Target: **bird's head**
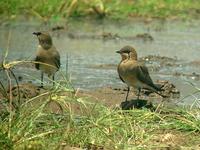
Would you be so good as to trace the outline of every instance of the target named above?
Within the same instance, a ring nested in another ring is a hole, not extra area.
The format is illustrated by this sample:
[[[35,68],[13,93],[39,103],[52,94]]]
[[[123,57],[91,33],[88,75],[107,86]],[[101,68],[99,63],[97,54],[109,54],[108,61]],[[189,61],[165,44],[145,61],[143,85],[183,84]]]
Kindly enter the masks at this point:
[[[51,47],[53,43],[52,44],[52,39],[49,33],[44,31],[40,31],[42,32],[33,32],[33,34],[37,36],[39,41],[39,43],[44,49],[48,50],[50,47],[51,49]]]
[[[118,51],[115,52],[118,53],[121,55],[122,59],[122,60],[129,59],[129,58],[135,60],[137,60],[137,53],[135,49],[131,46],[125,46]]]

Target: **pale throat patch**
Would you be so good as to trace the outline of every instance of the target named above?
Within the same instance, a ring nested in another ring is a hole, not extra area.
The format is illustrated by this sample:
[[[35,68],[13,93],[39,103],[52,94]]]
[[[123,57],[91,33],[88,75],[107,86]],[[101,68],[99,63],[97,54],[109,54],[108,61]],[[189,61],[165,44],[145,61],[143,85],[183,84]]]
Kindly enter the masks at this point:
[[[121,53],[122,60],[124,60],[130,57],[128,55],[127,53],[123,53],[122,55]]]

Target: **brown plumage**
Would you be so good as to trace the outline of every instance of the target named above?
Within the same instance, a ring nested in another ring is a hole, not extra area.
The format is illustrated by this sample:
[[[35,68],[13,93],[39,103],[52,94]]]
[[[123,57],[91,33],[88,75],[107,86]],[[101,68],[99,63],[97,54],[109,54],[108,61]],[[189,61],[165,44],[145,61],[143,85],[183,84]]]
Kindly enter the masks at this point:
[[[45,72],[48,76],[48,77],[52,76],[53,80],[54,81],[54,77],[55,73],[59,70],[60,66],[60,56],[59,52],[58,52],[53,44],[52,39],[48,32],[35,32],[32,34],[36,35],[39,41],[38,49],[37,49],[35,61],[40,62],[35,64],[36,69],[41,70],[41,87],[43,87],[43,75]],[[53,85],[54,83],[53,81]]]
[[[122,59],[118,66],[118,73],[121,80],[128,85],[128,89],[126,97],[126,102],[127,100],[129,91],[131,86],[138,89],[138,98],[139,100],[139,95],[142,88],[150,90],[159,94],[158,91],[161,91],[161,88],[156,86],[153,82],[149,74],[147,67],[145,66],[141,63],[137,61],[137,53],[133,47],[129,46],[125,46],[120,50],[116,52],[119,53],[121,55]]]

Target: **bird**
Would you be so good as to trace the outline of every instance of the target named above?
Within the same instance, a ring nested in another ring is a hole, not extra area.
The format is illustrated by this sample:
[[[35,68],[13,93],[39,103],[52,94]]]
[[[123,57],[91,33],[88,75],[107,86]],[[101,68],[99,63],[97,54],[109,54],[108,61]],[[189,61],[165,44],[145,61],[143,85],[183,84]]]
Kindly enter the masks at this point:
[[[129,92],[130,91],[130,87],[133,87],[137,89],[138,91],[137,99],[139,100],[141,89],[147,89],[156,93],[164,97],[159,91],[162,91],[161,87],[159,87],[153,83],[153,82],[149,74],[148,68],[145,65],[138,61],[138,58],[136,50],[131,46],[128,45],[115,52],[118,53],[121,55],[121,60],[119,64],[118,65],[117,70],[119,77],[122,81],[123,82],[127,84],[128,88],[126,97],[126,101],[127,101]]]
[[[53,85],[55,84],[54,82],[55,78],[55,74],[59,69],[61,64],[60,61],[60,55],[56,48],[53,44],[52,38],[51,38],[50,34],[46,31],[42,31],[40,32],[33,32],[34,35],[37,36],[39,43],[36,53],[35,62],[35,67],[37,70],[41,70],[41,87],[43,87],[43,83],[44,73],[48,75],[49,79],[52,75]]]

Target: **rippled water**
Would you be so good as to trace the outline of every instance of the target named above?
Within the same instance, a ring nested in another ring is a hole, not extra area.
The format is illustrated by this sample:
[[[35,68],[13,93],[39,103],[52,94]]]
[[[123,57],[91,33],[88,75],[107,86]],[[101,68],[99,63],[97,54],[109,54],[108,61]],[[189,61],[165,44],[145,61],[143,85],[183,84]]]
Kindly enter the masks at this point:
[[[196,90],[188,83],[188,81],[194,84],[195,86],[200,87],[200,83],[199,79],[195,80],[191,77],[183,76],[173,76],[174,73],[192,74],[194,71],[196,74],[200,73],[200,25],[199,27],[200,22],[196,21],[185,22],[173,21],[168,22],[164,21],[156,21],[149,23],[137,22],[139,21],[119,22],[84,22],[78,21],[67,24],[67,29],[52,33],[54,43],[58,50],[60,51],[62,64],[61,70],[65,72],[66,57],[68,54],[69,67],[69,71],[72,82],[76,88],[91,89],[106,86],[124,86],[118,78],[118,77],[115,65],[119,64],[120,56],[114,52],[125,45],[131,45],[136,48],[139,57],[142,57],[150,55],[156,55],[174,58],[180,61],[177,66],[167,66],[162,68],[158,71],[151,72],[151,75],[154,80],[160,79],[164,80],[168,80],[176,85],[181,92],[181,97],[183,98]],[[42,25],[38,23],[28,22],[20,22],[9,25],[4,25],[0,27],[0,52],[3,57],[3,52],[6,48],[9,31],[11,31],[11,36],[9,50],[8,60],[12,60],[33,59],[34,57],[38,42],[36,38],[32,34],[32,32],[40,30],[49,30],[52,25]],[[24,80],[22,82],[32,80],[37,84],[39,84],[40,75],[39,71],[37,71],[32,67],[23,69],[22,67],[16,69],[17,76],[23,76]],[[91,37],[94,35],[100,35],[103,33],[107,33],[118,34],[121,38],[106,40],[91,38],[70,38],[68,35],[69,32],[78,35],[87,35],[87,37]],[[134,36],[142,33],[149,33],[154,38],[153,42],[136,39],[127,39],[122,37],[127,37]],[[196,60],[196,65],[187,65],[188,63]],[[185,103],[191,103],[191,98],[189,99],[184,99]],[[29,75],[33,78],[37,78],[39,80],[34,80],[25,75]],[[146,64],[149,66],[153,66],[156,62],[151,64]],[[98,67],[106,65],[111,66],[112,67]],[[4,78],[1,72],[1,78]],[[195,96],[198,100],[198,95]],[[60,78],[59,74],[57,78]]]

